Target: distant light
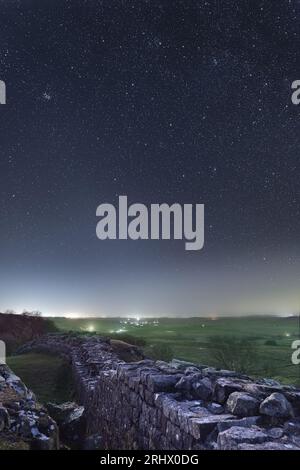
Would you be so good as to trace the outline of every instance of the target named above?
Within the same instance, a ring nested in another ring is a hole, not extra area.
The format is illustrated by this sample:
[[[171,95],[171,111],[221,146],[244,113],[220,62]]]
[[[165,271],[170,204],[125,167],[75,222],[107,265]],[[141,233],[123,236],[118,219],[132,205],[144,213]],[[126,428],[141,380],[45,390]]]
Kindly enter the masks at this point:
[[[202,324],[201,327],[204,328],[205,326],[205,324]]]
[[[290,337],[292,335],[289,333],[285,333],[285,334],[286,337]]]
[[[82,315],[78,313],[74,313],[72,312],[73,313],[68,313],[64,315],[66,318],[71,319],[75,319],[82,318]]]
[[[141,318],[140,315],[134,314],[132,314],[128,319],[129,322],[134,320],[135,322],[139,322]]]
[[[95,326],[94,325],[90,325],[87,327],[87,331],[92,333],[93,332],[95,331]]]
[[[116,330],[117,335],[118,334],[123,333],[127,331],[129,331],[123,328],[120,329]]]

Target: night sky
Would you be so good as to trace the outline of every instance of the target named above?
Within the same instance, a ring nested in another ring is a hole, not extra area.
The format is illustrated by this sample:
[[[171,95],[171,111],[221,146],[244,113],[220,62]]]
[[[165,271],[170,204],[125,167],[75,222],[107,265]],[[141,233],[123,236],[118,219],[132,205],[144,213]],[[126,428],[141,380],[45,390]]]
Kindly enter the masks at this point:
[[[291,103],[291,83],[300,78],[300,0],[213,0],[0,0],[0,79],[7,83],[7,105],[0,105],[0,310],[40,309],[44,314],[119,315],[201,315],[267,313],[292,314],[300,308],[300,205],[299,164],[300,136],[300,108]],[[99,241],[96,236],[96,207],[105,202],[117,204],[119,195],[127,195],[130,203],[205,203],[205,243],[203,251],[186,252],[183,241]]]

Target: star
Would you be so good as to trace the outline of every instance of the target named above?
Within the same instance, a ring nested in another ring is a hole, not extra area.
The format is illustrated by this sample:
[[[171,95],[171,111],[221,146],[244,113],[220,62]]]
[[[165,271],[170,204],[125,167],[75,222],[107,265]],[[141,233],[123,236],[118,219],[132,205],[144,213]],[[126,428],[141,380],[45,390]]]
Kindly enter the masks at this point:
[[[48,92],[45,91],[42,96],[45,101],[50,101],[52,99],[52,95]]]

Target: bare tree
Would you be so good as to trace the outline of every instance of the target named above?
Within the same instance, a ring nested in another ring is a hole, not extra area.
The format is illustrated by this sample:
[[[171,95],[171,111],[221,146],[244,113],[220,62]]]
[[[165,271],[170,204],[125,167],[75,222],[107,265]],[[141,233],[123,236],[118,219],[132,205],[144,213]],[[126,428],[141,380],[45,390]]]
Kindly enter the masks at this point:
[[[28,311],[24,309],[22,313],[22,315],[26,316],[35,317],[41,317],[43,313],[38,310]]]
[[[215,336],[208,339],[208,352],[211,359],[217,367],[233,370],[244,373],[250,373],[256,371],[258,360],[258,354],[256,346],[249,340],[245,338],[241,338],[222,336]]]
[[[13,315],[17,313],[12,309],[5,309],[7,310],[3,313]]]

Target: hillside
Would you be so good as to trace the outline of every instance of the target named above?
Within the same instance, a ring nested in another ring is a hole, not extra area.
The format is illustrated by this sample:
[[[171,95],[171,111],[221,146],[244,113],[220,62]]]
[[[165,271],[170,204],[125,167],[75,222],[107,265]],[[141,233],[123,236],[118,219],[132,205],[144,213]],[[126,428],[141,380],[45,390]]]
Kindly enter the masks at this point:
[[[36,317],[24,315],[6,314],[0,313],[0,339],[6,343],[7,353],[8,354],[12,353],[17,347],[26,342],[36,338],[48,332],[54,331],[57,329],[50,320],[40,317]]]

